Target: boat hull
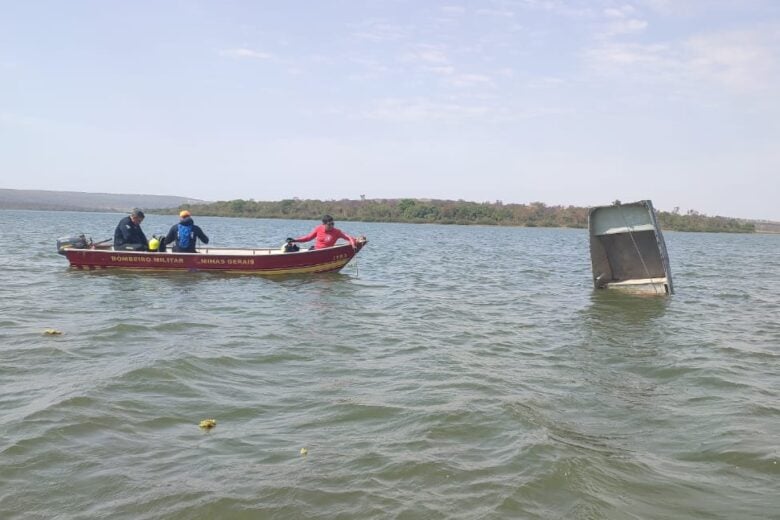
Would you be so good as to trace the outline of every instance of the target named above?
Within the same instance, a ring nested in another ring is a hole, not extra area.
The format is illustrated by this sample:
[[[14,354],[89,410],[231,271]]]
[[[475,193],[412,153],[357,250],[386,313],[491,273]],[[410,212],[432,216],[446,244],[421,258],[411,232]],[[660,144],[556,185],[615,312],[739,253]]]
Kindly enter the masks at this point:
[[[121,251],[101,249],[84,249],[70,248],[62,251],[73,269],[90,270],[115,269],[153,271],[195,271],[247,273],[270,276],[333,272],[341,270],[364,246],[365,242],[359,241],[354,249],[350,244],[339,245],[329,248],[285,253],[274,249],[242,249],[204,248],[195,253]]]
[[[630,292],[654,294],[673,294],[673,288],[667,250],[651,201],[644,200],[638,202],[590,208],[589,217],[590,250],[594,287],[601,289],[617,289]]]

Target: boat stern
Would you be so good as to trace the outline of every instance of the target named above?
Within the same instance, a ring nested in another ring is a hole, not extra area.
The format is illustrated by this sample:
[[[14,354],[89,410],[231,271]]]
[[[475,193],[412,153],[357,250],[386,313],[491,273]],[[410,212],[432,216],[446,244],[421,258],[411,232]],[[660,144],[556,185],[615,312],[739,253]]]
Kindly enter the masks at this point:
[[[666,246],[651,201],[645,200],[637,202],[590,208],[589,217],[590,250],[594,287],[598,289],[605,288],[665,295],[673,293],[673,289]]]

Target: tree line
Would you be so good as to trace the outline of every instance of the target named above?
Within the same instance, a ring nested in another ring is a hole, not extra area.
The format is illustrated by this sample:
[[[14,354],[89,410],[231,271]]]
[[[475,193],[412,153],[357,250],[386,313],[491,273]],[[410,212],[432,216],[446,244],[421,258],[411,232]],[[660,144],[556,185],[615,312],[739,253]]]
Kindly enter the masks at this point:
[[[338,221],[421,223],[539,227],[554,227],[587,228],[588,208],[572,206],[548,206],[540,201],[527,204],[505,204],[501,201],[489,202],[473,202],[461,200],[385,199],[333,200],[327,201],[295,198],[278,201],[233,200],[210,203],[181,205],[179,209],[187,209],[200,216],[318,220],[324,214],[330,214]],[[676,207],[672,212],[659,211],[657,215],[662,229],[682,231],[755,233],[755,225],[749,221],[719,216],[708,216],[693,210],[683,214]],[[154,212],[163,214],[172,213],[179,210],[162,209]]]

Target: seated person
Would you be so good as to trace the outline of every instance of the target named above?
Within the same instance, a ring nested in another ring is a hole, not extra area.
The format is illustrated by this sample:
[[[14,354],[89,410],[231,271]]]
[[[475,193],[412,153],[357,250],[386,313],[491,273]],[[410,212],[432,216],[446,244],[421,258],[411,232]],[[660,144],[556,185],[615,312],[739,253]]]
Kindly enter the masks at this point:
[[[314,228],[312,232],[307,235],[292,240],[293,243],[298,242],[307,242],[316,237],[315,245],[312,249],[321,249],[334,246],[338,239],[341,238],[349,241],[353,248],[356,247],[355,239],[338,229],[334,227],[334,222],[332,216],[325,214],[322,219],[322,224]]]
[[[196,242],[198,238],[205,244],[209,244],[209,239],[199,226],[195,225],[190,213],[188,210],[184,210],[179,213],[180,218],[180,222],[172,226],[167,235],[161,242],[161,246],[164,248],[166,244],[176,243],[173,247],[173,252],[187,252],[192,253],[196,252]]]
[[[114,237],[114,250],[121,250],[144,251],[148,250],[148,241],[140,226],[145,217],[142,210],[136,208],[131,211],[130,215],[121,219],[115,230]]]

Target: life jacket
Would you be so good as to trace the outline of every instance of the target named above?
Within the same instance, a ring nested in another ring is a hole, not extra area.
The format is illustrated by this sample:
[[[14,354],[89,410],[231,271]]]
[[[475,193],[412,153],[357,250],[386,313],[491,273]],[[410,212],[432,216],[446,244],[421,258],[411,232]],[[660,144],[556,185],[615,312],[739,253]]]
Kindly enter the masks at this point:
[[[193,232],[192,225],[188,225],[178,224],[178,233],[177,242],[178,248],[183,249],[187,249],[194,245],[195,238]]]

